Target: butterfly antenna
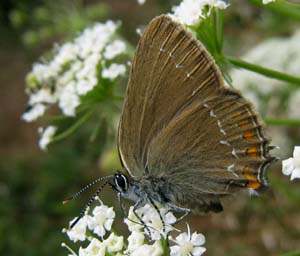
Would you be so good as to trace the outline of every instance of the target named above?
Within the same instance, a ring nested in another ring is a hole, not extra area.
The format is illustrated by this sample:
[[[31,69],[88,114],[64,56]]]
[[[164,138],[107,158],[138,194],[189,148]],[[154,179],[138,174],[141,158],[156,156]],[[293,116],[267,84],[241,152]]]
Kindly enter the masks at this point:
[[[110,175],[108,176],[102,177],[95,180],[84,187],[79,191],[70,197],[63,201],[63,204],[66,204],[75,199],[82,193],[97,183],[103,180],[105,180],[109,178],[111,178],[114,176]]]
[[[69,229],[72,229],[84,215],[87,210],[92,203],[96,198],[98,195],[107,184],[109,184],[109,181],[106,181],[94,194],[89,201],[85,206],[79,215],[75,220],[70,226]]]

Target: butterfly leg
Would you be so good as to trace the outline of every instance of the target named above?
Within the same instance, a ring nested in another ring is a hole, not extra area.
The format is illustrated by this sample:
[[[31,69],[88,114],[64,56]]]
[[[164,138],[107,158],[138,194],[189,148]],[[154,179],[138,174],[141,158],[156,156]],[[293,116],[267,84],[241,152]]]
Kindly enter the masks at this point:
[[[122,198],[121,193],[116,194],[118,195],[118,200],[123,214],[124,219],[126,216],[126,210],[124,205],[122,201]]]
[[[159,209],[155,202],[149,197],[147,196],[148,199],[151,204],[155,209],[159,215],[161,221],[163,226],[163,232],[165,232],[165,221],[164,221]]]
[[[144,229],[147,231],[148,237],[149,237],[151,241],[152,240],[151,237],[151,232],[149,228],[146,224],[137,213],[138,212],[136,212],[138,208],[140,208],[143,204],[144,206],[144,199],[141,199],[137,201],[133,208],[133,212],[138,220],[139,220],[141,225],[143,225]]]
[[[174,224],[178,223],[179,222],[183,219],[192,212],[191,211],[191,210],[187,208],[183,208],[172,204],[168,204],[169,210],[167,211],[172,212],[179,213],[183,213],[183,215],[177,219],[175,223]]]

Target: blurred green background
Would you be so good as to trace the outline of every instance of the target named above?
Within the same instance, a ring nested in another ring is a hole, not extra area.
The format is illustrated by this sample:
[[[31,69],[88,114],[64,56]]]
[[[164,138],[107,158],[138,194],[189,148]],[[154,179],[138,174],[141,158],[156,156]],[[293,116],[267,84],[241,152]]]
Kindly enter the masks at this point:
[[[61,230],[68,225],[69,221],[79,213],[93,191],[87,192],[74,202],[62,206],[62,200],[76,192],[84,185],[101,176],[111,173],[120,168],[116,146],[116,122],[108,118],[109,112],[92,122],[99,125],[99,136],[91,143],[89,139],[91,130],[88,124],[67,139],[50,147],[48,152],[41,152],[38,146],[38,136],[37,129],[42,122],[26,123],[19,119],[26,106],[27,98],[24,92],[24,78],[31,69],[32,63],[51,48],[55,42],[62,42],[75,36],[81,30],[96,21],[111,19],[122,21],[122,35],[135,46],[138,38],[135,31],[138,26],[147,24],[150,19],[162,13],[170,12],[171,6],[180,1],[149,0],[142,7],[134,0],[115,0],[99,1],[93,0],[71,1],[33,0],[23,1],[5,0],[0,2],[0,84],[1,88],[0,101],[0,255],[67,255],[67,251],[59,245],[67,240]],[[192,216],[188,219],[192,229],[203,233],[206,237],[207,255],[282,255],[288,252],[300,250],[300,180],[291,182],[288,177],[282,176],[279,164],[270,169],[269,173],[271,188],[260,197],[249,197],[243,194],[234,196],[225,205],[225,212],[218,214],[210,214],[203,216]],[[287,19],[281,14],[253,5],[248,1],[231,1],[231,7],[225,13],[225,51],[232,55],[240,55],[250,47],[271,36],[288,36],[300,25],[299,21]],[[100,195],[106,205],[116,205],[118,222],[122,221],[115,193],[109,188]],[[290,133],[299,137],[299,128],[292,128]],[[126,83],[122,83],[119,90],[124,91]],[[284,152],[285,155],[291,155],[292,147],[289,152]],[[185,223],[180,223],[179,227],[185,228]]]

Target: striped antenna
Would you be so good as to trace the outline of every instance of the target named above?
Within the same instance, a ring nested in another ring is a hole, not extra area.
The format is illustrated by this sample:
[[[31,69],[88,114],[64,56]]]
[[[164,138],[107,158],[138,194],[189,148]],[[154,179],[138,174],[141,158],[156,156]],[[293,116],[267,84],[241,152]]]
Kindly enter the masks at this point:
[[[79,215],[75,220],[70,226],[69,229],[72,229],[84,215],[87,210],[92,203],[98,195],[107,184],[109,184],[109,181],[106,181],[94,194],[89,201],[85,206]],[[108,177],[110,176],[105,176]]]
[[[97,183],[103,180],[105,180],[113,177],[113,175],[108,175],[110,176],[105,176],[97,179],[92,182],[91,183],[87,185],[79,191],[70,197],[63,201],[63,204],[65,204],[75,199],[82,193]]]

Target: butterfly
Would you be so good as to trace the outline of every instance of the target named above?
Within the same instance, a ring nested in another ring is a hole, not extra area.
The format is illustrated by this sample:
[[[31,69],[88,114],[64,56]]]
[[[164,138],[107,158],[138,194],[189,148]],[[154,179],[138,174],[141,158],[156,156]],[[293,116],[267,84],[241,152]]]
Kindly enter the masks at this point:
[[[138,44],[132,64],[118,131],[118,144],[119,154],[124,170],[112,176],[103,177],[109,179],[99,190],[109,182],[121,198],[125,198],[135,202],[135,210],[149,203],[157,208],[158,204],[167,206],[171,211],[187,215],[190,211],[199,212],[219,212],[223,209],[221,199],[246,189],[255,192],[264,191],[268,186],[266,171],[275,158],[270,155],[269,140],[265,137],[263,122],[250,102],[243,98],[237,90],[225,87],[220,70],[204,46],[189,32],[165,14],[153,19],[147,27]]]

